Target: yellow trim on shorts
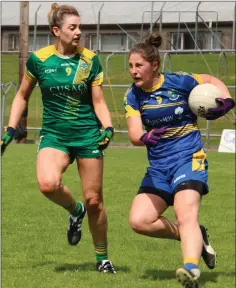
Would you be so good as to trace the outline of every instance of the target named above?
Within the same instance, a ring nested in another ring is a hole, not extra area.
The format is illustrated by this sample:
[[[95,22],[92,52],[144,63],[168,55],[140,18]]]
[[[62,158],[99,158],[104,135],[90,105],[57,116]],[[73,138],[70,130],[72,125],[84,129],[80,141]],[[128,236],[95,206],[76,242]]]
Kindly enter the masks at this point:
[[[205,170],[205,166],[206,154],[202,148],[201,150],[200,150],[193,154],[192,159],[192,171],[203,171]]]

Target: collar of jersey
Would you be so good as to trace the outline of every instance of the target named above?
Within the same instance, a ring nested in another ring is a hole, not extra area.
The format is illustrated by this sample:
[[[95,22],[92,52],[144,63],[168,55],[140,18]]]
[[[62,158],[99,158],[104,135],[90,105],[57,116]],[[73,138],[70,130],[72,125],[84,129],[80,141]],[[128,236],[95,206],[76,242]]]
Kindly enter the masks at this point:
[[[76,52],[76,53],[75,53],[71,55],[65,55],[59,54],[57,50],[56,51],[56,47],[54,44],[55,55],[56,55],[60,58],[64,59],[68,59],[73,58],[77,53],[77,50]]]
[[[160,74],[160,81],[155,85],[153,87],[149,89],[142,89],[146,92],[153,92],[161,87],[164,81],[164,75],[162,74]]]

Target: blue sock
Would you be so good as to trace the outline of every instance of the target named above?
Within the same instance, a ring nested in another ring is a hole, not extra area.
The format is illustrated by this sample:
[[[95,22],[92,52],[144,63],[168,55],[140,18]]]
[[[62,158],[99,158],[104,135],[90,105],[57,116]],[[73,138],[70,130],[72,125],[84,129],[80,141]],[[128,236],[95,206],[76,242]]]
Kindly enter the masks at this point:
[[[192,263],[185,263],[184,265],[184,269],[188,270],[189,271],[193,269],[199,268],[198,267],[196,264]]]

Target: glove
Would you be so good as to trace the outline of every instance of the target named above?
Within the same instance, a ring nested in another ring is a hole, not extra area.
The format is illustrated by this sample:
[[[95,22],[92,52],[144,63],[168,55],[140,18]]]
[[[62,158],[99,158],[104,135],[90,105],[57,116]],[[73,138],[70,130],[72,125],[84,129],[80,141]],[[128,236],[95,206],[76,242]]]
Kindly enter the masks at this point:
[[[1,143],[1,156],[2,156],[6,148],[10,143],[12,141],[16,130],[15,129],[11,127],[7,127],[7,129],[3,136]]]
[[[152,146],[156,145],[159,140],[161,139],[160,135],[164,134],[168,131],[167,130],[166,128],[155,128],[150,131],[143,134],[139,140],[143,142],[144,144],[148,146]]]
[[[99,145],[100,149],[104,150],[105,149],[107,148],[109,144],[111,139],[112,139],[114,132],[114,128],[112,127],[107,127],[102,133],[100,138],[99,141]]]
[[[235,107],[235,101],[231,98],[225,98],[227,99],[221,98],[216,98],[216,100],[220,105],[219,107],[215,108],[209,108],[206,114],[206,119],[209,120],[214,120],[219,118],[226,114],[227,112]]]
[[[22,140],[23,138],[27,138],[27,132],[21,123],[19,123],[19,124],[16,128],[16,130],[14,135],[14,139],[18,141]]]

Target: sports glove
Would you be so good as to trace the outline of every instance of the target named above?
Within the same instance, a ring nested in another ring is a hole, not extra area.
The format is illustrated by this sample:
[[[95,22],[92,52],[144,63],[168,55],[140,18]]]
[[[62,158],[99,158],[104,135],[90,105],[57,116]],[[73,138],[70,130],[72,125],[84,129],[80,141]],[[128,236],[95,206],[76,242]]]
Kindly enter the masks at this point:
[[[19,123],[19,124],[16,128],[16,130],[14,135],[14,139],[18,141],[22,140],[22,139],[27,137],[27,130],[25,130],[25,129],[21,123]]]
[[[216,108],[209,108],[206,114],[206,119],[209,120],[214,120],[219,118],[225,115],[227,112],[235,107],[235,101],[231,98],[225,98],[227,99],[221,98],[216,98],[216,100],[219,104],[220,106]]]
[[[3,136],[1,143],[1,156],[2,156],[6,148],[10,143],[12,141],[16,130],[15,129],[11,127],[7,127],[7,129]]]
[[[109,144],[111,139],[112,139],[114,132],[114,128],[112,127],[107,127],[102,133],[100,138],[99,141],[99,145],[100,149],[104,150],[105,149],[107,148]]]
[[[167,129],[165,128],[155,128],[150,131],[143,134],[139,140],[143,142],[145,145],[149,146],[153,146],[157,144],[157,142],[162,138],[160,137],[163,133],[164,135],[167,131]]]

